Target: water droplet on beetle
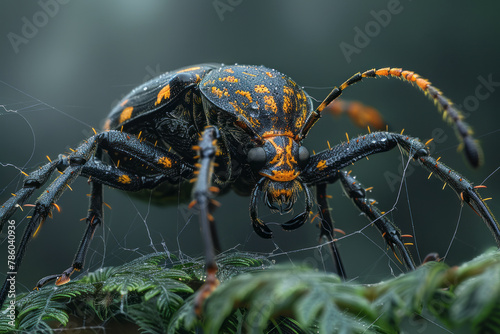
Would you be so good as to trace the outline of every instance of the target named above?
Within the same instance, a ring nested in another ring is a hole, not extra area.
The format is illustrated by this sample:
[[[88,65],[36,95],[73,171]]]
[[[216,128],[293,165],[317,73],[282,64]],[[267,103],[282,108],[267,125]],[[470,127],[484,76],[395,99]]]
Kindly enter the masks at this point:
[[[259,110],[258,105],[254,102],[250,104],[250,111],[249,113],[251,117],[257,117],[259,114]]]

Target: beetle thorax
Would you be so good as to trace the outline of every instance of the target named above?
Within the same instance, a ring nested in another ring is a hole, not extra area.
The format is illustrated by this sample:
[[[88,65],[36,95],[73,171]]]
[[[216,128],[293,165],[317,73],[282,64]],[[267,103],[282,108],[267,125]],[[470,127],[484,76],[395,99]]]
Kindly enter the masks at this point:
[[[222,67],[207,74],[199,84],[200,90],[203,96],[214,108],[215,113],[227,113],[236,118],[257,135],[263,137],[268,131],[287,131],[297,138],[307,118],[312,111],[312,102],[300,86],[283,74],[275,70],[260,66],[251,66],[233,65]]]

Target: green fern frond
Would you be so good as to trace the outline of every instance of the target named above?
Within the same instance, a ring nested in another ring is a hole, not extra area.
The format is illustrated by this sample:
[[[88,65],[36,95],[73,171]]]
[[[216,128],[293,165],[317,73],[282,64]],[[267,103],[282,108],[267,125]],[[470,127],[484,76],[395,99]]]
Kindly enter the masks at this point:
[[[410,317],[415,314],[420,314],[426,304],[434,295],[439,289],[443,283],[441,278],[445,273],[448,268],[445,264],[436,262],[431,262],[414,271],[409,275],[401,275],[389,281],[367,287],[365,291],[365,296],[373,303],[372,306],[376,308],[379,314],[383,314],[387,324],[393,327],[398,326],[402,319]]]
[[[469,279],[460,284],[455,291],[455,299],[450,310],[450,316],[453,322],[458,325],[467,323],[471,323],[476,332],[485,333],[500,333],[500,266],[493,266],[488,268],[478,275],[471,279]]]
[[[67,304],[77,297],[93,293],[95,289],[93,285],[71,282],[67,284],[59,287],[45,287],[39,291],[35,291],[21,297],[16,303],[16,315],[15,322],[16,328],[23,329],[29,329],[35,331],[46,331],[49,327],[48,323],[54,321],[62,325],[66,325],[69,319],[68,311],[69,311]],[[7,320],[2,317],[0,320],[0,333],[13,328],[7,324]]]
[[[130,305],[127,309],[127,314],[136,325],[137,323],[142,333],[165,333],[169,325],[169,317],[165,317],[162,311],[158,308],[158,304],[150,301],[139,304]]]
[[[500,332],[500,251],[491,251],[459,267],[449,267],[442,263],[428,263],[414,271],[380,283],[368,285],[341,282],[337,276],[301,267],[287,267],[273,266],[269,260],[253,254],[237,253],[219,255],[218,260],[220,285],[204,304],[204,312],[201,320],[194,312],[194,292],[204,283],[203,259],[175,263],[171,255],[164,253],[147,255],[121,266],[101,269],[79,280],[57,287],[46,287],[19,297],[17,301],[15,329],[21,331],[37,331],[50,332],[50,326],[66,325],[71,314],[83,309],[104,323],[115,317],[117,321],[133,323],[144,333],[195,333],[200,327],[207,333],[398,333],[403,321],[424,314],[432,314],[450,329],[465,328],[474,333]],[[0,317],[0,332],[14,330],[4,317]]]
[[[362,295],[362,286],[342,284],[337,276],[312,271],[305,268],[276,268],[238,276],[217,289],[207,302],[204,320],[207,333],[219,333],[225,319],[234,312],[235,305],[246,310],[244,318],[245,329],[250,333],[262,333],[268,326],[270,319],[275,319],[276,315],[290,316],[299,322],[303,330],[307,330],[316,325],[325,333],[348,332],[361,332],[370,333],[370,329],[357,319],[356,314],[362,314],[364,319],[369,322],[376,322],[377,314],[370,308],[370,304]],[[348,314],[341,305],[350,305]]]

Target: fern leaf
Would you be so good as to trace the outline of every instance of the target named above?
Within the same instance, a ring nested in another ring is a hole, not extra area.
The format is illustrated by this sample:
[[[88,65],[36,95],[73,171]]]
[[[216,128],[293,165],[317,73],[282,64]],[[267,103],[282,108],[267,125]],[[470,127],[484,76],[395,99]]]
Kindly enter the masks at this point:
[[[308,268],[291,268],[274,266],[266,259],[252,254],[238,253],[220,255],[217,259],[221,284],[205,303],[202,319],[198,318],[194,312],[194,291],[203,284],[203,258],[178,264],[169,253],[157,253],[144,256],[129,263],[113,268],[104,268],[60,287],[45,287],[39,291],[19,296],[17,301],[16,330],[23,331],[51,332],[49,324],[66,325],[75,305],[83,305],[103,321],[118,315],[122,321],[129,321],[137,325],[144,333],[191,333],[202,329],[207,333],[398,333],[402,321],[420,314],[434,314],[448,329],[462,328],[474,333],[500,333],[500,252],[494,250],[458,267],[449,267],[442,263],[429,263],[414,271],[377,284],[369,285],[341,282],[338,277],[332,274],[318,272]],[[13,330],[5,317],[0,316],[0,333]]]

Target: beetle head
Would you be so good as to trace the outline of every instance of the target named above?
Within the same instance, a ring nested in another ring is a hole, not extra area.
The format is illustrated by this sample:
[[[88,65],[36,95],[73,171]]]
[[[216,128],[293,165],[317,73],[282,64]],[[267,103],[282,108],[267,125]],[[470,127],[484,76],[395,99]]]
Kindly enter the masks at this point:
[[[284,229],[289,230],[294,229],[302,225],[307,218],[311,207],[311,198],[309,190],[299,179],[300,169],[307,161],[309,157],[309,153],[305,147],[299,145],[294,139],[289,136],[283,135],[271,135],[263,138],[265,143],[262,146],[256,147],[249,150],[247,157],[249,163],[262,177],[253,190],[251,200],[251,216],[254,227],[257,233],[262,237],[270,238],[272,234],[263,221],[257,217],[257,207],[259,194],[263,194],[264,203],[273,211],[278,211],[281,213],[287,213],[291,211],[300,191],[304,190],[306,195],[306,207],[305,211],[286,223],[281,224]]]

